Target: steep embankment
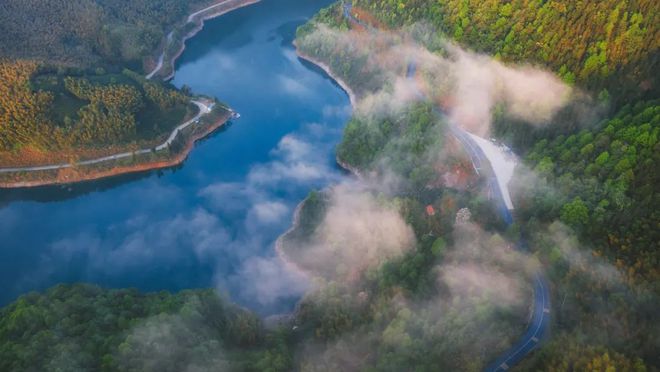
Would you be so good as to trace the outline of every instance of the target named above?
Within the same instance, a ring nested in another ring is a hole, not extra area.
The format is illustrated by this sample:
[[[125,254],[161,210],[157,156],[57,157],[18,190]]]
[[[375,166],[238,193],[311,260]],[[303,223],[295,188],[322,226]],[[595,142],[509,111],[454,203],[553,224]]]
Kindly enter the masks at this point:
[[[204,22],[243,7],[254,4],[261,0],[222,0],[210,6],[190,14],[181,28],[171,31],[163,42],[162,50],[157,59],[154,68],[147,76],[148,80],[158,76],[164,80],[169,80],[174,77],[176,60],[182,55],[185,50],[185,45],[186,41],[193,37],[203,29]]]

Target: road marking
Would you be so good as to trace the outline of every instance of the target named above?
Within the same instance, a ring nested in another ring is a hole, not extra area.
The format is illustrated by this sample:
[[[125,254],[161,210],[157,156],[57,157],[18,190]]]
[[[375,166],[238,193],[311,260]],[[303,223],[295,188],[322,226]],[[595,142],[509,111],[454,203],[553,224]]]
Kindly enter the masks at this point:
[[[509,367],[506,363],[502,363],[500,366],[500,368],[502,368],[504,370],[508,370],[509,368]]]
[[[539,339],[536,337],[532,337],[532,341],[538,343]]]

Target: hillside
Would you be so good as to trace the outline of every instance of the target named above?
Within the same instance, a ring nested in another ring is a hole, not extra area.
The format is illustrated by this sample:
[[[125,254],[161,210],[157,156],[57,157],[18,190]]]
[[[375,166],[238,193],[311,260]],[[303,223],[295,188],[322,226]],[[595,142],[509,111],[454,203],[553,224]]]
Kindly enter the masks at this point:
[[[161,83],[148,81],[139,75],[129,70],[119,73],[108,73],[102,70],[97,73],[69,74],[56,72],[51,68],[31,61],[0,61],[0,98],[0,120],[2,127],[0,134],[0,161],[2,166],[48,164],[60,159],[87,157],[106,148],[121,148],[135,144],[152,142],[176,127],[194,109],[189,109],[189,96]]]
[[[107,290],[92,285],[56,286],[42,294],[33,293],[23,296],[12,304],[0,310],[0,369],[8,371],[23,370],[84,370],[127,371],[150,370],[169,371],[225,369],[236,364],[245,364],[245,358],[238,358],[237,347],[255,352],[254,359],[258,359],[258,353],[268,345],[264,338],[262,324],[255,316],[222,299],[212,290],[183,291],[175,295],[163,292],[145,294],[133,289]]]
[[[163,142],[173,129],[197,113],[197,107],[191,104],[192,95],[187,88],[180,90],[166,83],[143,79],[144,68],[158,49],[168,31],[183,24],[190,12],[208,5],[211,1],[183,1],[169,0],[149,1],[83,0],[71,1],[49,0],[11,1],[0,6],[0,96],[0,168],[13,168],[68,163],[75,161],[99,158],[123,152],[155,147]],[[58,175],[45,173],[29,177],[51,179]],[[6,180],[13,182],[22,177],[14,173]]]
[[[216,289],[145,293],[130,289],[105,289],[85,284],[56,286],[41,293],[27,293],[0,310],[0,370],[331,371],[482,371],[522,340],[531,346],[516,363],[498,368],[525,371],[612,371],[643,372],[660,370],[660,270],[660,81],[660,4],[654,0],[550,1],[518,0],[354,0],[352,9],[339,1],[299,28],[295,37],[299,56],[321,66],[355,93],[353,113],[336,148],[337,161],[354,176],[334,179],[331,187],[311,193],[297,209],[293,227],[275,243],[276,258],[261,261],[246,274],[265,285],[269,296],[291,285],[282,264],[311,282],[292,313],[265,320],[218,295]],[[68,22],[45,40],[14,25],[0,26],[3,31],[33,47],[21,51],[5,36],[0,72],[0,164],[28,163],[153,143],[190,115],[190,92],[143,78],[141,63],[163,36],[163,32],[195,4],[170,0],[127,2],[113,0],[40,1],[69,10],[43,11],[43,22],[31,27],[29,13],[41,3],[12,0],[0,12],[21,16],[22,27],[45,32],[59,15]],[[273,167],[252,166],[247,178],[256,182],[276,181],[281,168],[302,178],[325,172],[298,160],[315,151],[292,134],[272,154],[291,157]],[[509,186],[516,209],[503,208],[493,164],[465,140],[464,123],[475,124],[483,140],[517,165]],[[195,194],[186,188],[200,210],[207,207],[201,199],[211,191],[228,196],[215,203],[235,213],[233,198],[253,198],[265,209],[267,195],[224,179]],[[188,228],[186,234],[204,239],[204,252],[227,264],[210,246],[242,248],[239,255],[253,257],[250,249],[215,238],[204,229]],[[547,320],[548,333],[527,333],[538,312]],[[74,46],[74,53],[61,53],[45,43]],[[235,222],[213,209],[219,225]],[[247,211],[248,219],[260,219],[259,207]],[[308,125],[319,137],[325,135],[316,122]],[[282,182],[272,187],[280,194],[289,187]],[[323,116],[335,115],[335,107],[324,107]],[[217,276],[215,284],[222,288],[227,278]],[[461,99],[470,104],[458,116]],[[181,239],[170,232],[163,239]]]
[[[516,0],[507,2],[493,1],[453,0],[442,1],[424,0],[403,1],[387,0],[355,0],[353,5],[364,9],[390,27],[397,27],[416,22],[427,22],[452,39],[477,51],[487,53],[508,62],[527,62],[546,66],[557,72],[568,83],[575,83],[598,94],[605,91],[618,102],[629,102],[641,97],[656,97],[660,90],[657,72],[660,66],[660,4],[652,0],[623,1],[619,0],[593,1],[542,1]]]
[[[357,0],[349,10],[356,21],[346,20],[346,8],[336,5],[320,12],[314,22],[299,29],[298,42],[302,53],[329,65],[333,73],[351,86],[360,97],[386,105],[402,105],[406,92],[397,77],[410,72],[409,60],[419,59],[416,79],[441,92],[440,109],[451,109],[452,98],[442,86],[449,85],[424,67],[424,58],[449,69],[454,67],[442,57],[453,52],[446,40],[492,57],[497,61],[540,66],[551,70],[579,93],[540,127],[505,114],[506,104],[496,105],[487,113],[493,124],[491,134],[507,141],[524,160],[516,172],[514,189],[517,223],[505,233],[507,238],[521,237],[542,263],[552,285],[552,336],[541,350],[522,362],[522,370],[580,370],[584,369],[653,370],[660,364],[654,353],[659,332],[653,313],[659,302],[657,263],[660,217],[658,126],[658,59],[660,40],[657,18],[660,10],[657,2],[645,1],[562,2],[400,1]],[[341,160],[364,173],[398,171],[401,164],[413,164],[413,172],[403,174],[406,182],[428,182],[428,156],[416,151],[439,137],[434,131],[420,136],[417,120],[398,113],[396,109],[383,108],[367,118],[360,107],[347,127],[338,152]],[[501,229],[485,212],[470,205],[485,195],[475,186],[471,193],[453,203],[470,206],[473,216],[483,216],[482,227]],[[390,264],[394,272],[406,272],[413,267],[423,272],[421,261]],[[422,204],[431,185],[406,195]],[[446,140],[435,157],[446,160],[446,152],[455,153]],[[414,40],[440,57],[429,57],[406,40]],[[411,357],[405,350],[388,355],[390,362]],[[380,85],[392,96],[381,97]],[[417,360],[413,365],[424,366],[425,361]]]
[[[12,59],[25,59],[52,64],[79,67],[118,65],[135,69],[141,69],[144,58],[154,53],[169,29],[182,20],[194,9],[197,9],[212,2],[203,0],[154,0],[123,1],[119,0],[77,0],[73,1],[61,0],[6,0],[0,8],[0,56]]]

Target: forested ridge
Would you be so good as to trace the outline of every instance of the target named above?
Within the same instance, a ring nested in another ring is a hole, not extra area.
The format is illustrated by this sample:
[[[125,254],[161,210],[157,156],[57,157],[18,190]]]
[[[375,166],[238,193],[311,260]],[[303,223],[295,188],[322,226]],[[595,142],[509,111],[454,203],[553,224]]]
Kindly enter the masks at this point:
[[[658,95],[658,73],[660,66],[660,4],[653,0],[636,0],[574,1],[554,0],[548,1],[516,0],[505,2],[498,1],[454,0],[439,1],[431,0],[355,0],[354,4],[367,10],[387,25],[394,27],[421,21],[428,22],[450,38],[477,51],[490,54],[509,62],[528,62],[546,66],[557,72],[565,81],[572,84],[576,83],[595,92],[611,95],[619,102],[628,102],[640,97]]]
[[[525,219],[533,218],[546,219],[559,218],[582,234],[584,240],[593,243],[602,253],[614,256],[633,279],[637,276],[655,281],[660,280],[658,268],[660,233],[660,195],[657,188],[660,183],[658,168],[660,161],[660,102],[656,100],[625,106],[611,119],[604,122],[597,128],[583,130],[577,133],[537,142],[526,158],[540,177],[550,183],[550,189],[540,186],[527,197],[533,202],[525,206]]]
[[[424,21],[429,22],[448,37],[470,48],[516,63],[537,63],[551,68],[567,82],[587,91],[597,100],[609,103],[613,116],[600,120],[594,117],[576,119],[570,111],[555,118],[548,129],[531,134],[530,128],[508,119],[495,118],[494,133],[511,139],[519,152],[528,153],[526,159],[542,178],[560,191],[549,194],[547,189],[536,193],[536,198],[525,216],[548,220],[559,217],[578,231],[585,240],[597,244],[599,250],[625,262],[631,273],[642,272],[657,280],[659,214],[658,171],[660,166],[658,138],[659,119],[658,104],[658,72],[660,68],[660,3],[653,1],[519,1],[506,2],[457,0],[437,1],[369,1],[355,0],[353,4],[368,11],[382,22],[393,27]],[[337,8],[333,16],[341,17]]]
[[[197,0],[140,0],[134,1],[118,0],[5,0],[0,8],[0,55],[14,59],[27,59],[70,66],[85,66],[119,64],[136,68],[142,68],[142,59],[155,51],[168,29],[184,19],[191,10],[206,5],[211,1]]]
[[[0,369],[4,371],[80,370],[127,371],[157,370],[161,371],[206,370],[226,370],[237,346],[257,353],[253,359],[258,360],[258,351],[267,345],[262,324],[256,316],[222,299],[212,290],[183,291],[176,294],[164,292],[144,294],[134,289],[107,290],[95,286],[79,284],[57,286],[42,294],[32,293],[23,296],[10,305],[0,310]]]

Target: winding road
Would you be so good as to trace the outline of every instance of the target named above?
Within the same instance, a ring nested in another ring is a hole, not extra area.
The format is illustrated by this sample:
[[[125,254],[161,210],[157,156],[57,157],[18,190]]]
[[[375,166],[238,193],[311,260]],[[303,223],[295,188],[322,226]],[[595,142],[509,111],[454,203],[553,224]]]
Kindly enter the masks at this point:
[[[206,8],[200,10],[194,13],[190,14],[187,20],[187,23],[190,23],[194,21],[195,17],[212,9],[216,8],[225,4],[229,2],[236,1],[234,0],[225,0],[225,1],[212,5]]]
[[[536,348],[549,331],[551,306],[549,287],[546,279],[540,268],[534,274],[534,293],[532,317],[525,334],[514,345],[491,364],[484,369],[488,372],[505,371],[518,363]],[[507,175],[497,174],[503,170],[492,165],[485,147],[486,140],[466,131],[451,122],[449,126],[450,130],[467,151],[475,170],[478,174],[486,177],[489,191],[497,204],[499,213],[508,226],[512,225],[514,221],[512,212],[513,208],[508,188],[508,182],[503,182]],[[415,61],[410,61],[407,67],[406,76],[409,80],[414,78],[417,68]],[[525,241],[521,239],[516,245],[517,250],[529,251]],[[357,22],[350,12],[351,6],[344,3],[344,15]],[[438,115],[443,115],[439,108],[435,108],[434,112]]]
[[[550,315],[551,307],[549,287],[543,272],[539,269],[533,274],[534,280],[534,292],[532,317],[526,332],[514,345],[484,370],[490,372],[505,371],[519,362],[535,349],[548,332],[550,323]],[[450,125],[451,131],[467,151],[475,168],[486,174],[488,187],[495,199],[499,213],[509,227],[514,222],[512,210],[508,208],[505,199],[505,193],[509,190],[502,190],[496,174],[488,158],[483,150],[472,137],[473,135],[454,125]],[[521,239],[516,245],[517,250],[528,251],[527,243]]]
[[[174,29],[167,35],[166,42],[160,55],[159,56],[157,64],[152,71],[148,74],[146,76],[147,79],[151,79],[157,74],[158,74],[163,67],[165,56],[167,52],[169,45],[172,43],[174,34]],[[221,6],[236,0],[225,0],[190,14],[187,19],[186,24],[192,23],[197,16],[213,9]]]
[[[82,165],[90,165],[127,158],[148,153],[155,151],[160,151],[165,149],[171,145],[181,131],[190,126],[197,123],[201,117],[211,112],[214,104],[208,105],[199,101],[194,100],[190,101],[200,109],[196,116],[175,128],[165,142],[154,148],[143,149],[135,151],[121,153],[99,158],[73,163],[64,163],[44,166],[5,168],[0,168],[0,173],[27,172],[54,170],[69,168]]]

